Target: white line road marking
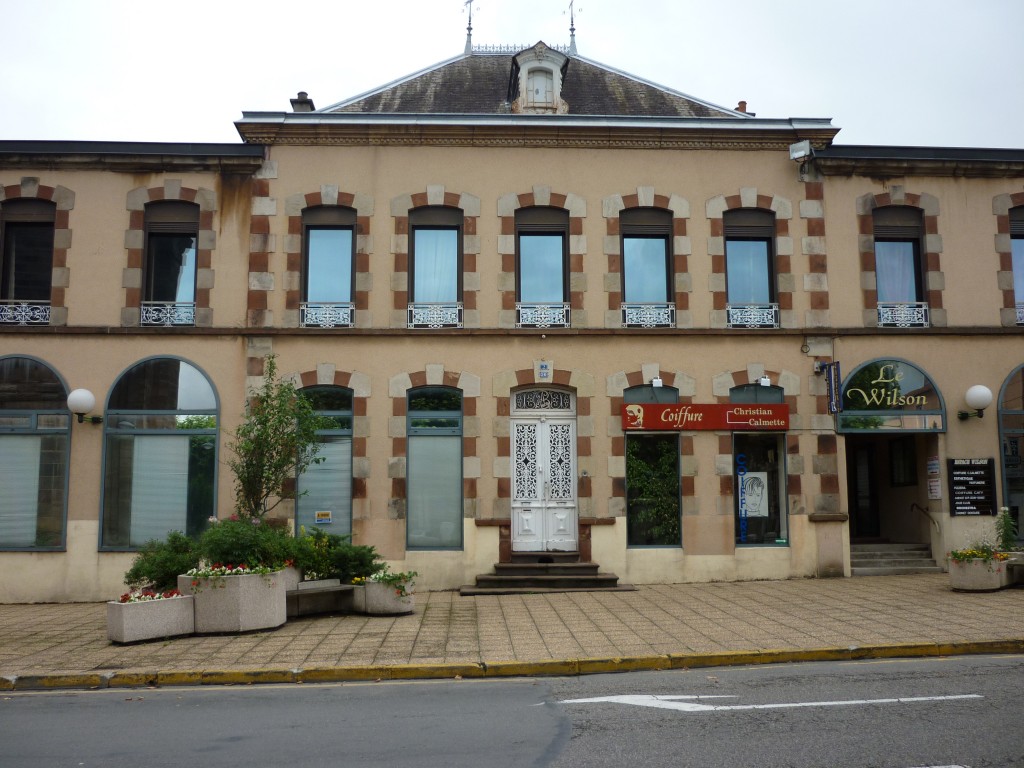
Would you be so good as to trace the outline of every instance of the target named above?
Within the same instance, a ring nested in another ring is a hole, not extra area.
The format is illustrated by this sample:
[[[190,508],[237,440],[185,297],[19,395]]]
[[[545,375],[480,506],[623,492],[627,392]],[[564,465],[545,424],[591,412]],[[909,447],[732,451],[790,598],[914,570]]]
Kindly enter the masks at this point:
[[[976,694],[961,695],[918,697],[908,697],[856,700],[728,705],[715,705],[695,703],[694,700],[718,698],[737,698],[733,696],[695,696],[677,695],[669,696],[647,695],[626,695],[565,700],[559,702],[565,704],[602,703],[615,703],[688,712],[732,711],[789,708],[827,707],[898,703],[912,703],[932,701],[945,701],[984,698]]]

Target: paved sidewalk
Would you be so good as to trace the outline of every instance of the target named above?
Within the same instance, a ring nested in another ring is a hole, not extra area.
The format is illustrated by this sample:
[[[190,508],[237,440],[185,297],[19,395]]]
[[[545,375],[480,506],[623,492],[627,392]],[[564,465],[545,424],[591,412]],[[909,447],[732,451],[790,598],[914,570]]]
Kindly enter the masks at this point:
[[[0,605],[0,690],[164,684],[294,682],[330,680],[568,674],[635,669],[661,669],[741,663],[992,652],[1024,652],[1024,588],[988,593],[952,593],[945,574],[863,578],[639,586],[638,591],[463,597],[454,592],[419,593],[415,613],[404,617],[328,616],[293,620],[278,629],[231,636],[192,636],[118,647],[106,639],[105,604]]]

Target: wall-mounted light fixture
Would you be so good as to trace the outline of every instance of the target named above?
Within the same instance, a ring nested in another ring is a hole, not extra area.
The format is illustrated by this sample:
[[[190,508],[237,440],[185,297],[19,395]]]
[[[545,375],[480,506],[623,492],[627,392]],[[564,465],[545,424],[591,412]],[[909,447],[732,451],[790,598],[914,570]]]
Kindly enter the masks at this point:
[[[67,405],[69,410],[76,415],[79,423],[86,421],[93,424],[100,424],[103,420],[102,416],[85,416],[95,408],[96,401],[95,397],[88,389],[75,389],[69,395],[67,399]]]
[[[771,380],[768,375],[762,375],[758,380],[759,385],[765,387],[771,386]]]
[[[651,379],[651,386],[655,388],[661,388],[663,385],[663,381],[660,376],[656,376]]]
[[[992,403],[993,397],[992,391],[987,387],[983,385],[973,385],[966,391],[964,399],[968,408],[974,409],[974,412],[966,411],[958,411],[958,418],[962,421],[974,416],[982,419],[984,410]]]

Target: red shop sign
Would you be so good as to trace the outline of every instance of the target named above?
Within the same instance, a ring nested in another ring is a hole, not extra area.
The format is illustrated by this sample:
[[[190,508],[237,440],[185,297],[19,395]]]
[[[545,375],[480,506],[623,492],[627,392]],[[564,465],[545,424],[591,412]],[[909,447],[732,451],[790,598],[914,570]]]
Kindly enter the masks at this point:
[[[727,431],[786,431],[789,427],[789,404],[648,404],[623,404],[622,409],[622,426],[624,430],[637,431],[693,431],[704,430]]]

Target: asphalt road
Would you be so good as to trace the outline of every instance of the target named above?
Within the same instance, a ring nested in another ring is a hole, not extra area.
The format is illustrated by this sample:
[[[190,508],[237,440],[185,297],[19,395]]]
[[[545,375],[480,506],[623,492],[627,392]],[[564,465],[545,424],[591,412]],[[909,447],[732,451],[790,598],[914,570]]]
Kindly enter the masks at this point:
[[[542,679],[187,688],[9,693],[0,697],[0,764],[5,768],[215,765],[224,768],[282,765],[424,767],[552,766],[561,768],[614,766],[852,768],[915,768],[919,766],[1024,767],[1024,656],[991,656],[942,659],[782,665]]]

